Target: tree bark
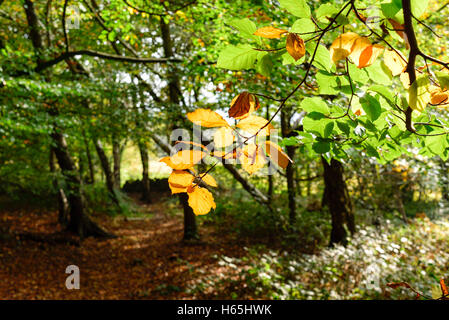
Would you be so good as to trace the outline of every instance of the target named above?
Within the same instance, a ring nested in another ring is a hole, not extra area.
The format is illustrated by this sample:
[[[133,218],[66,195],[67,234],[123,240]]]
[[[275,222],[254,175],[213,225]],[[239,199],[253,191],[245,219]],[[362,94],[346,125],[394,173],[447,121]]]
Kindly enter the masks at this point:
[[[332,220],[332,227],[330,241],[330,245],[337,244],[347,244],[348,229],[352,235],[355,231],[355,225],[353,209],[346,183],[343,177],[343,165],[339,161],[332,159],[330,164],[322,157],[322,162],[324,170],[325,200],[329,208]]]
[[[108,193],[111,199],[121,211],[121,208],[119,200],[117,195],[117,191],[115,187],[113,174],[111,171],[110,164],[102,145],[101,141],[95,137],[94,141],[95,147],[100,160],[101,165],[105,176]]]
[[[112,139],[113,159],[113,180],[114,188],[119,191],[121,184],[121,149],[119,141],[115,137]]]
[[[89,145],[89,141],[87,139],[85,134],[85,130],[83,129],[82,133],[85,146],[85,150],[88,162],[89,174],[89,184],[94,184],[95,182],[95,177],[94,173],[95,173],[93,164],[92,157]]]
[[[63,189],[60,185],[56,176],[53,179],[53,187],[57,190],[58,198],[58,222],[64,226],[68,226],[69,216],[69,205],[68,200]],[[51,148],[50,153],[49,162],[50,170],[53,175],[56,175],[55,154],[54,150]]]
[[[296,222],[296,215],[297,217],[296,208],[296,192],[294,176],[294,171],[295,171],[293,162],[289,162],[289,163],[286,169],[286,173],[288,194],[289,220],[290,226],[293,226]],[[281,110],[281,133],[284,138],[289,137],[290,133],[291,133],[290,116],[287,110],[285,108]],[[295,153],[295,146],[287,146],[287,153],[288,155],[293,161]]]
[[[139,149],[141,157],[142,165],[142,195],[141,199],[147,203],[151,203],[150,187],[149,170],[149,161],[148,150],[145,144],[146,143],[141,142],[140,144],[139,142]]]

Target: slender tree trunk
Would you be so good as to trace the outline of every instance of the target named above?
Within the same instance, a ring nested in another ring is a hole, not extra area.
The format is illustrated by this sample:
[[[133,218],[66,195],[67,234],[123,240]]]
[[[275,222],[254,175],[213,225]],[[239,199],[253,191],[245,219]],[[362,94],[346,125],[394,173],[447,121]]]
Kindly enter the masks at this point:
[[[296,192],[294,176],[294,163],[290,162],[289,163],[286,169],[287,184],[288,192],[289,221],[291,227],[296,223]],[[286,109],[281,109],[281,129],[283,138],[288,137],[291,131],[290,121],[290,117]],[[295,153],[295,147],[291,146],[287,146],[287,153],[288,155],[293,161]]]
[[[114,189],[119,190],[121,186],[121,150],[119,141],[115,138],[112,139],[113,159],[113,177]]]
[[[142,165],[142,200],[148,203],[151,203],[150,187],[149,172],[149,161],[148,150],[145,144],[146,143],[139,143],[139,149],[141,157]]]
[[[60,185],[56,176],[53,179],[53,187],[57,190],[58,196],[58,220],[63,226],[67,226],[69,221],[69,205],[68,200],[63,189]],[[49,163],[50,169],[53,175],[56,175],[55,154],[54,150],[52,148],[50,151]]]
[[[92,159],[91,151],[89,146],[89,142],[86,137],[84,128],[82,132],[85,148],[85,150],[88,162],[89,174],[89,184],[94,184],[95,182],[94,167]]]
[[[325,199],[332,217],[332,228],[331,232],[330,245],[337,244],[336,243],[346,245],[348,233],[347,228],[352,235],[355,231],[355,225],[353,209],[346,183],[343,177],[343,166],[339,161],[332,159],[330,164],[322,157],[322,162],[324,170],[325,194]]]
[[[192,209],[188,204],[188,198],[187,194],[180,194],[179,199],[184,211],[184,240],[188,240],[198,238],[198,234],[197,229],[195,216]],[[168,72],[168,79],[169,99],[171,104],[180,106],[181,98],[180,83],[178,74],[176,69],[173,65]],[[163,44],[164,54],[166,58],[174,56],[173,45],[170,32],[170,28],[169,24],[165,23],[164,19],[160,19],[160,25],[161,33]]]
[[[120,203],[117,195],[117,191],[115,187],[113,174],[111,171],[109,161],[103,148],[101,141],[98,139],[94,139],[94,142],[97,153],[99,157],[100,161],[105,177],[106,181],[106,185],[108,190],[109,195],[111,199],[118,208],[121,209]]]

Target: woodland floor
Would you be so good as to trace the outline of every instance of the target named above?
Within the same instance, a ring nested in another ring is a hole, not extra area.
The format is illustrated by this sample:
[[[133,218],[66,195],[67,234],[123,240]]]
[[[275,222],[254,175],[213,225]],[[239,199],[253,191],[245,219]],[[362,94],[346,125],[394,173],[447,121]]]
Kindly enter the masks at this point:
[[[215,233],[211,227],[202,226],[200,232],[202,241],[194,243],[182,243],[183,225],[182,216],[167,215],[163,200],[154,204],[142,205],[143,211],[149,213],[147,218],[144,214],[135,219],[120,216],[116,217],[102,216],[94,218],[100,225],[118,236],[114,239],[102,240],[87,238],[80,244],[76,237],[66,234],[57,223],[57,212],[39,209],[10,208],[0,210],[0,223],[3,234],[0,238],[0,299],[184,299],[195,298],[184,291],[189,282],[197,276],[196,271],[199,266],[210,275],[220,273],[220,268],[214,256],[223,254],[236,257],[244,254],[243,244]],[[69,290],[65,288],[66,266],[74,264],[80,268],[80,290]]]

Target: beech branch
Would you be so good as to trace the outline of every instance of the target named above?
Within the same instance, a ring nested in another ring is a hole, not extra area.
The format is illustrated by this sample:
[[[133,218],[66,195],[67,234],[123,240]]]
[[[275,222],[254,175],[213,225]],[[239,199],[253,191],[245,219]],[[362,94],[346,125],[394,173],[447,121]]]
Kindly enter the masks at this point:
[[[71,51],[65,52],[55,58],[51,60],[45,61],[39,64],[35,69],[36,72],[39,72],[67,59],[71,58],[78,55],[85,55],[89,56],[96,57],[108,60],[136,63],[159,63],[176,62],[180,62],[183,60],[176,58],[144,58],[124,56],[95,51],[89,50],[78,50],[76,51]]]

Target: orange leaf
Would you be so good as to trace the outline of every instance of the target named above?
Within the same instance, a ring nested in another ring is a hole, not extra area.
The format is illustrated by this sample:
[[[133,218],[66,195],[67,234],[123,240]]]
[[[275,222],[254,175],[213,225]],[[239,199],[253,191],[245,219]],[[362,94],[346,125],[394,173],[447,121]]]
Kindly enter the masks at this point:
[[[274,129],[274,127],[265,119],[261,117],[257,116],[248,116],[248,117],[240,121],[237,125],[237,127],[253,135],[257,133],[261,136],[265,136],[270,134],[270,131]]]
[[[254,32],[254,35],[259,36],[270,39],[280,38],[283,34],[287,33],[288,31],[281,29],[276,28],[269,26],[267,27],[263,27]]]
[[[267,153],[274,162],[279,166],[284,169],[288,166],[289,162],[293,162],[286,153],[284,153],[280,146],[270,141],[266,141],[266,151]]]
[[[297,34],[293,33],[289,33],[287,37],[286,44],[286,48],[288,52],[295,60],[296,61],[298,60],[305,55],[305,47],[303,39],[298,36]]]
[[[444,278],[441,278],[440,281],[440,287],[442,292],[442,296],[445,296],[449,295],[449,292],[444,280]]]
[[[330,48],[330,54],[331,58],[334,63],[338,62],[339,60],[343,60],[347,58],[351,54],[354,43],[360,37],[358,34],[351,32],[346,33],[342,34],[335,39]]]
[[[204,156],[206,156],[205,152],[197,150],[181,150],[176,154],[170,157],[165,157],[158,161],[165,163],[173,169],[176,170],[184,170],[192,168],[195,164],[201,161]]]
[[[229,112],[229,116],[239,120],[245,118],[260,107],[259,101],[257,97],[245,91],[234,98],[231,102]]]
[[[194,123],[198,125],[200,125],[204,127],[216,127],[229,126],[229,125],[225,119],[220,115],[214,111],[207,109],[198,109],[193,112],[191,112],[187,114],[187,118]]]
[[[207,189],[197,186],[188,189],[188,202],[190,207],[192,208],[195,215],[204,215],[210,212],[211,208],[215,209],[216,207],[213,196]]]
[[[384,49],[383,46],[377,44],[373,45],[371,43],[367,37],[361,37],[356,39],[351,50],[351,54],[349,56],[351,60],[356,64],[358,68],[362,68],[366,67],[370,65],[374,62]]]

